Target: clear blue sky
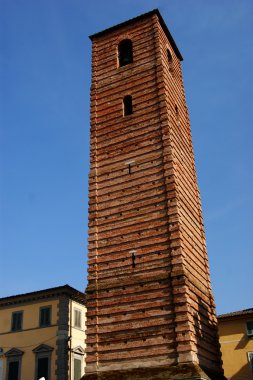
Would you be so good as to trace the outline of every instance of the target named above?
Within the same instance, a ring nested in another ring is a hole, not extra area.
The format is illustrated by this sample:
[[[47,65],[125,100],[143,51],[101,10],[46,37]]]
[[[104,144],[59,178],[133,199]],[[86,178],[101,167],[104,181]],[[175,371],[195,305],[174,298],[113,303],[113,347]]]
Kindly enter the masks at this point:
[[[183,73],[191,122],[198,177],[201,193],[213,287],[218,313],[252,307],[252,253],[253,249],[252,154],[253,42],[253,0],[156,0],[95,0],[0,0],[0,52],[1,58],[0,87],[0,212],[0,297],[52,287],[67,283],[83,291],[86,285],[87,227],[89,152],[89,101],[91,46],[89,35],[158,7],[174,38],[184,58]]]

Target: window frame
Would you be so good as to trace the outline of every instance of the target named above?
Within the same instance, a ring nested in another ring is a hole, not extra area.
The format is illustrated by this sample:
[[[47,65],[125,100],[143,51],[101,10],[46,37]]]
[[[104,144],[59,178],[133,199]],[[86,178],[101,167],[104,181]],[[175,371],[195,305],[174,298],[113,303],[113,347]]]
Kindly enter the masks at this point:
[[[246,332],[247,336],[249,339],[253,339],[253,321],[251,320],[250,320],[246,322]],[[248,328],[248,324],[252,324],[252,328],[250,329]],[[251,331],[252,333],[249,332]]]
[[[47,359],[47,376],[48,380],[50,380],[51,376],[51,359],[50,361],[51,355],[48,355],[48,353],[41,353],[36,356],[35,373],[35,380],[40,379],[38,374],[39,364],[39,360],[43,359]]]
[[[10,364],[14,362],[18,362],[18,380],[22,379],[21,378],[21,370],[22,360],[22,356],[24,353],[24,352],[16,348],[13,348],[9,350],[9,351],[5,353],[6,359],[7,357],[6,364],[6,372],[5,379],[8,380],[9,376],[9,372]]]
[[[75,359],[79,359],[81,362],[81,377],[84,375],[85,371],[84,369],[85,365],[85,351],[83,347],[81,346],[77,346],[72,349],[71,362],[72,363],[71,368],[71,379],[75,380],[74,379],[74,361]]]
[[[44,306],[40,307],[39,312],[39,327],[41,328],[50,327],[52,323],[52,306],[50,305],[46,306]],[[42,314],[43,310],[49,310],[49,323],[47,324],[42,324]]]
[[[82,368],[83,362],[82,358],[78,357],[80,356],[74,355],[73,356],[73,380],[75,380],[75,370],[76,366],[75,365],[76,361],[80,362],[80,373],[81,377],[79,379],[82,377]]]
[[[251,370],[252,375],[253,373],[253,351],[248,351],[250,352],[247,352],[248,359],[250,368]]]
[[[0,380],[3,380],[3,360],[1,354],[0,357]]]
[[[16,311],[12,312],[11,325],[11,330],[9,331],[14,332],[22,331],[23,329],[23,317],[24,313],[23,310],[19,310],[21,311]],[[14,315],[21,315],[21,317],[20,328],[13,328],[15,327],[14,324]]]
[[[48,346],[44,344],[41,344],[41,345],[32,350],[35,355],[35,359],[34,378],[37,380],[38,376],[38,363],[39,359],[46,358],[48,359],[48,379],[46,380],[51,380],[51,373],[52,367],[51,369],[51,364],[52,358],[51,360],[52,355],[53,347]]]
[[[20,358],[16,358],[14,357],[10,359],[7,362],[7,363],[6,380],[9,380],[9,376],[10,368],[11,364],[16,363],[18,363],[18,375],[17,379],[20,380],[21,374],[21,360]],[[12,380],[11,378],[10,380]]]
[[[77,328],[78,329],[82,329],[82,310],[76,307],[74,307],[73,310],[74,314],[73,323],[73,327]],[[76,324],[76,312],[81,313],[79,314],[80,316],[80,325]]]

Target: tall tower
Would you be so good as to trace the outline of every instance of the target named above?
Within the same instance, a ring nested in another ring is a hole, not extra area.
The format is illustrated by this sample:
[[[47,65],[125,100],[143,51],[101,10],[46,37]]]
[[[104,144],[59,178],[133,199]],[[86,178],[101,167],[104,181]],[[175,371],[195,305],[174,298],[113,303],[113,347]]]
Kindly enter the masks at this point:
[[[91,36],[92,45],[91,128],[91,160],[89,192],[89,262],[87,296],[87,355],[86,380],[101,379],[127,380],[132,379],[223,379],[216,324],[215,308],[211,288],[199,192],[197,184],[189,118],[186,103],[180,63],[182,57],[158,10],[155,10]]]

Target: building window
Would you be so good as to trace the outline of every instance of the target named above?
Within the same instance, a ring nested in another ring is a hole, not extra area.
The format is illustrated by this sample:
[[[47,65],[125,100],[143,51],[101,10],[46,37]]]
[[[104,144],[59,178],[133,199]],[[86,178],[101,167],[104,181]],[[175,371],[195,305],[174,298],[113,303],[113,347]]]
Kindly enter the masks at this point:
[[[248,352],[248,358],[250,366],[250,367],[253,374],[253,352]]]
[[[17,312],[13,312],[12,314],[12,318],[11,331],[18,331],[22,330],[23,314],[23,312],[21,311]]]
[[[36,356],[35,357],[35,380],[38,380],[44,377],[45,379],[46,380],[50,380],[51,378],[51,355],[53,348],[44,344],[42,344],[39,346],[32,350]]]
[[[179,110],[177,105],[175,105],[175,112],[177,120],[179,119]]]
[[[5,353],[6,359],[7,357],[6,370],[6,380],[20,380],[21,378],[21,365],[23,352],[18,349],[14,348],[12,348],[12,349]]]
[[[131,250],[130,252],[132,260],[132,268],[135,268],[136,264],[135,262],[136,258],[136,251],[135,250]]]
[[[80,328],[82,327],[81,324],[81,314],[82,316],[81,310],[78,309],[74,309],[74,327]]]
[[[84,364],[85,350],[80,346],[73,348],[72,353],[73,353],[72,360],[72,368],[71,379],[76,380],[80,380],[84,373]]]
[[[133,62],[132,44],[131,40],[127,39],[125,39],[120,42],[118,46],[118,58],[119,66],[121,67],[129,64]]]
[[[246,323],[247,329],[247,334],[249,338],[253,338],[253,321],[250,321]]]
[[[37,374],[36,379],[41,379],[43,376],[46,379],[48,379],[49,373],[49,358],[47,357],[39,357],[37,361]]]
[[[123,100],[123,116],[125,116],[129,115],[133,113],[132,100],[132,96],[128,95],[126,95]]]
[[[8,380],[18,380],[19,378],[19,371],[20,373],[19,365],[19,361],[13,360],[8,363]]]
[[[3,361],[0,356],[0,380],[2,380],[3,364]]]
[[[46,306],[48,307],[41,307],[40,310],[40,316],[39,323],[40,327],[44,327],[52,325],[51,324],[51,306]]]
[[[74,380],[80,380],[80,379],[82,375],[81,367],[82,363],[82,360],[77,358],[74,358]]]
[[[173,72],[173,61],[171,53],[169,49],[167,49],[167,57],[169,68],[169,70],[172,74]]]

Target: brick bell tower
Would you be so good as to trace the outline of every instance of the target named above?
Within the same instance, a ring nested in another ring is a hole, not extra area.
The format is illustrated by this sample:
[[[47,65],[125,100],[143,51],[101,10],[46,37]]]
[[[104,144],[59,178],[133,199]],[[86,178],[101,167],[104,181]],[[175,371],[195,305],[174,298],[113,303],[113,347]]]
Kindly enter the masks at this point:
[[[91,148],[89,228],[89,262],[87,294],[87,362],[85,380],[176,379],[224,379],[217,333],[215,308],[211,288],[199,192],[197,183],[191,134],[180,63],[182,57],[158,10],[157,9],[91,36],[92,45],[91,128]]]

